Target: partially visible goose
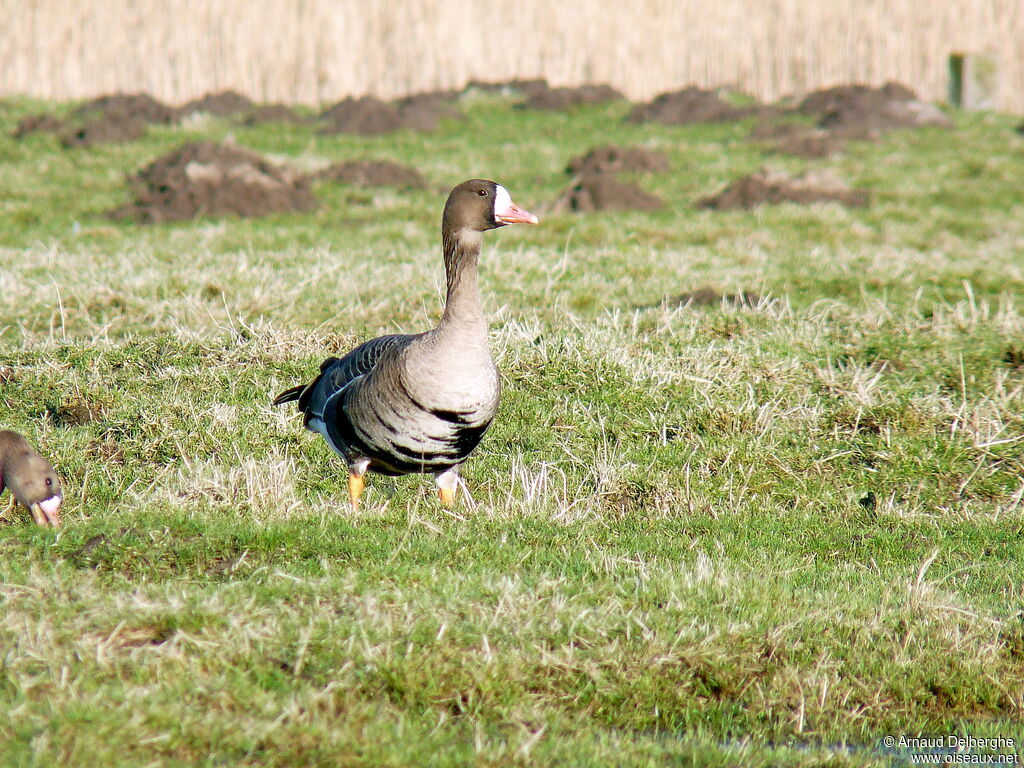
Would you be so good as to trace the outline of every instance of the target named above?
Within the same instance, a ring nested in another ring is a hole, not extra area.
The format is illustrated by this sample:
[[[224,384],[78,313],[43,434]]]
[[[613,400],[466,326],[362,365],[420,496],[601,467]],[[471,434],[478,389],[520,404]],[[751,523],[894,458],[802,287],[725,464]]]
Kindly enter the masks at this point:
[[[500,389],[498,373],[491,357],[478,285],[478,262],[484,232],[509,224],[538,222],[537,217],[515,205],[504,187],[490,180],[474,179],[456,185],[447,199],[442,219],[442,240],[447,289],[445,309],[437,327],[424,333],[387,335],[367,341],[340,358],[329,358],[322,363],[319,375],[309,384],[290,388],[274,398],[275,405],[297,400],[307,429],[322,434],[330,447],[345,459],[349,469],[348,488],[352,506],[357,507],[367,471],[393,476],[411,473],[433,473],[442,504],[452,505],[458,485],[458,468],[476,447],[497,411]]]
[[[0,431],[0,494],[5,487],[9,488],[15,501],[27,507],[38,525],[58,527],[60,523],[59,509],[62,502],[62,494],[59,480],[51,464],[36,452],[23,436],[13,431]]]

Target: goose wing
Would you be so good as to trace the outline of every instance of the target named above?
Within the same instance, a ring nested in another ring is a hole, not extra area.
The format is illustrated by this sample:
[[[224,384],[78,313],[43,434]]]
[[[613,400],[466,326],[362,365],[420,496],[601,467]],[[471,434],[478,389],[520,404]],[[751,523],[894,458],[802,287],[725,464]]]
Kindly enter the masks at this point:
[[[329,398],[372,370],[386,352],[407,345],[415,336],[408,334],[391,334],[372,339],[356,347],[341,358],[333,357],[326,359],[321,365],[319,375],[309,384],[296,386],[279,394],[273,401],[275,405],[298,400],[298,408],[304,415],[304,421],[307,427],[312,419],[322,420],[325,404]]]

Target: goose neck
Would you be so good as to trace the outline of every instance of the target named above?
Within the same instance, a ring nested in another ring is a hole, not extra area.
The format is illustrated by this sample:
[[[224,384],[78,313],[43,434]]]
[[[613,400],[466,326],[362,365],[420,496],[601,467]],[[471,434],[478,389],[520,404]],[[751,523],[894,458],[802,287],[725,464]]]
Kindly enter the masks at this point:
[[[443,232],[443,243],[447,290],[445,308],[440,325],[467,325],[486,329],[480,297],[478,281],[478,265],[482,241],[482,233],[465,229],[453,233]]]

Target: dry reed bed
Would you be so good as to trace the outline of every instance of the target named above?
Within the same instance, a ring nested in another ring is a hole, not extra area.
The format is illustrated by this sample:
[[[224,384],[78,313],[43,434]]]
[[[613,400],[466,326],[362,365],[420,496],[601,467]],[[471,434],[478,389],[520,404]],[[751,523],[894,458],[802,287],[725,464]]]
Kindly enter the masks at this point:
[[[144,90],[176,103],[212,90],[232,87],[267,102],[311,103],[329,101],[350,94],[372,93],[387,97],[427,89],[459,87],[472,78],[491,80],[544,75],[554,83],[608,82],[636,100],[692,83],[704,86],[734,85],[766,100],[834,83],[904,81],[933,101],[946,97],[947,55],[953,51],[989,51],[996,56],[1002,76],[996,102],[999,109],[1024,112],[1024,5],[1017,0],[953,0],[939,4],[918,0],[865,0],[853,4],[803,0],[773,0],[752,4],[737,0],[711,3],[640,0],[627,8],[602,0],[584,0],[563,4],[524,0],[514,5],[456,0],[275,1],[113,0],[98,5],[67,0],[0,0],[4,28],[0,36],[0,95],[26,94],[53,99],[81,98],[104,92]]]

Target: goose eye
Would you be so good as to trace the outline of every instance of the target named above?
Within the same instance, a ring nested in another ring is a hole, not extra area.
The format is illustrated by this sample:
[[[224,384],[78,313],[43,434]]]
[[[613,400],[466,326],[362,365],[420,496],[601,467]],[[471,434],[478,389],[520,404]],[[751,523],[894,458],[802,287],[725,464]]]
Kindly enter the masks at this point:
[[[482,197],[486,197],[488,195],[488,191],[485,189],[481,189],[478,191],[478,195]]]

